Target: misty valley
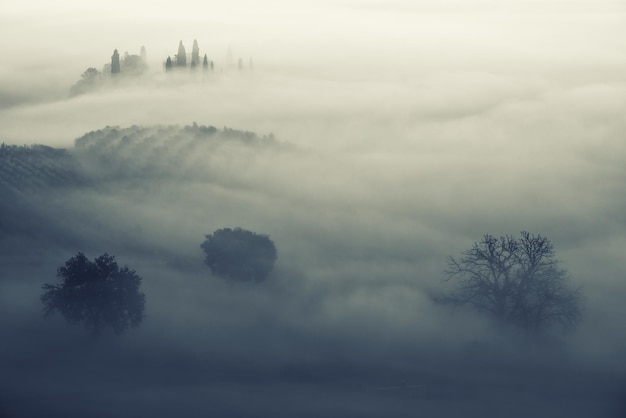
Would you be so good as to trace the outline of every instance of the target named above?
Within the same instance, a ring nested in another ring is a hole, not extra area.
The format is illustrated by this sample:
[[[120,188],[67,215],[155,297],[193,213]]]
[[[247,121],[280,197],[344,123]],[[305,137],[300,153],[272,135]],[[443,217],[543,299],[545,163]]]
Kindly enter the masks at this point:
[[[362,226],[358,220],[343,218],[339,223],[324,212],[337,203],[321,201],[322,211],[307,209],[311,202],[295,180],[306,167],[275,168],[280,160],[302,158],[303,149],[265,134],[194,124],[186,126],[105,127],[76,138],[73,148],[59,149],[43,145],[21,146],[2,144],[0,150],[3,339],[2,356],[6,364],[2,396],[7,416],[133,416],[146,413],[158,416],[260,416],[321,416],[414,416],[528,416],[590,416],[603,408],[607,416],[618,411],[623,382],[607,368],[603,373],[583,361],[568,346],[567,335],[556,331],[530,336],[507,325],[499,326],[465,306],[453,309],[435,302],[439,280],[420,284],[420,262],[410,265],[411,249],[398,249],[377,232],[347,233]],[[57,270],[67,283],[94,275],[90,257],[99,265],[129,266],[140,281],[140,310],[135,313],[119,290],[103,302],[102,291],[63,296],[58,285]],[[271,238],[277,246],[269,256],[254,255],[240,244],[257,236]],[[259,280],[249,280],[243,267],[249,258],[269,257],[270,263]],[[118,307],[94,314],[99,303]],[[245,227],[264,235],[228,229]],[[506,245],[494,239],[487,250]],[[237,270],[227,271],[228,256]],[[210,260],[208,251],[223,251]],[[45,320],[40,299],[48,306]]]
[[[626,417],[626,263],[626,117],[625,4],[614,0],[552,1],[405,0],[383,1],[232,0],[220,3],[119,1],[94,2],[29,0],[4,4],[0,16],[0,234],[0,418],[271,417],[410,418],[622,418]]]

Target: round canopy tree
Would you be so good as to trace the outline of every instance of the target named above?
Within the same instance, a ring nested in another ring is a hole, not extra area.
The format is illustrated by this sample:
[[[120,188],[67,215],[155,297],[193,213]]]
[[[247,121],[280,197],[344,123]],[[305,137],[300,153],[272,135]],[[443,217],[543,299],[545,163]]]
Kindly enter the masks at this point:
[[[62,284],[44,284],[42,288],[45,291],[41,297],[46,317],[58,311],[71,323],[83,323],[86,328],[91,330],[93,336],[97,336],[107,327],[112,328],[115,333],[120,334],[130,326],[137,327],[143,318],[145,294],[138,292],[142,279],[137,273],[126,266],[120,268],[114,258],[106,253],[91,261],[81,252],[71,258],[57,270],[57,276],[62,280]]]
[[[552,243],[545,237],[522,232],[519,239],[509,235],[498,238],[490,235],[485,235],[459,258],[449,257],[446,281],[455,282],[457,286],[451,292],[436,299],[438,302],[456,305],[468,304],[478,311],[490,315],[499,322],[516,326],[531,334],[537,334],[558,325],[565,329],[572,328],[580,321],[582,314],[582,296],[579,289],[572,288],[566,271],[559,266]]]
[[[267,235],[259,234],[239,228],[232,229],[226,228],[217,230],[211,234],[205,235],[205,241],[200,245],[206,254],[205,261],[213,274],[221,277],[244,281],[260,281],[266,278],[271,271],[277,258],[277,252],[274,244]]]

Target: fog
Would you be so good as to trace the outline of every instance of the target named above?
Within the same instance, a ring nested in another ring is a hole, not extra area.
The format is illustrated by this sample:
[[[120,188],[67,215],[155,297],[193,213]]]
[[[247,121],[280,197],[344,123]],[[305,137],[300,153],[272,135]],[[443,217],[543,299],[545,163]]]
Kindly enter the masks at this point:
[[[65,148],[76,163],[77,181],[59,185],[46,184],[43,168],[30,167],[21,178],[0,177],[0,417],[77,416],[393,416],[622,417],[626,412],[625,316],[626,179],[626,118],[626,6],[618,1],[291,1],[233,1],[215,6],[194,1],[89,3],[64,0],[54,3],[27,1],[4,6],[0,19],[0,143]],[[452,284],[444,282],[447,256],[457,256],[486,234],[515,235],[524,230],[550,238],[562,265],[585,296],[583,320],[575,331],[532,343],[464,307],[453,309],[433,303],[433,296]],[[81,326],[69,324],[59,315],[42,318],[41,285],[55,282],[56,269],[79,251],[92,258],[107,252],[142,276],[146,303],[143,323],[119,336],[107,332],[95,342]],[[271,236],[279,256],[270,278],[261,283],[233,283],[210,274],[200,248],[204,235],[225,227],[240,227]],[[105,78],[114,49],[137,55],[146,46],[148,70],[139,77]],[[182,40],[189,60],[193,40],[215,65],[214,71],[163,68]],[[104,81],[82,94],[69,94],[89,66],[101,71]],[[204,138],[193,132],[198,127],[217,126],[218,136]]]

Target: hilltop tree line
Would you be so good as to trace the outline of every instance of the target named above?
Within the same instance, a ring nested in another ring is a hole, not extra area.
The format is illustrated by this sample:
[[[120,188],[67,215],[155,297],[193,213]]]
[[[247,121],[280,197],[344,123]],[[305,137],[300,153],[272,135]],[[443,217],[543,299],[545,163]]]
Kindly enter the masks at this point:
[[[204,71],[214,71],[214,61],[208,59],[207,53],[204,55],[201,63],[200,60],[200,54],[197,40],[194,39],[193,44],[190,63],[189,67],[193,70],[197,68],[201,65]],[[164,65],[166,71],[170,71],[176,68],[187,68],[187,54],[184,46],[182,40],[179,43],[178,50],[173,59],[170,55],[166,58]]]
[[[70,96],[75,96],[95,90],[112,80],[127,77],[137,77],[143,75],[148,69],[146,46],[141,46],[140,55],[132,54],[126,52],[121,56],[118,49],[114,49],[110,62],[105,64],[100,71],[95,67],[90,67],[85,70],[81,76],[81,79],[70,88]],[[190,58],[189,59],[185,48],[181,39],[176,53],[167,57],[164,61],[163,65],[166,72],[187,68],[194,70],[201,66],[203,71],[207,72],[211,72],[215,71],[215,62],[205,54],[201,58],[198,41],[194,39]],[[244,62],[242,58],[238,58],[237,67],[240,71],[244,69]],[[253,69],[252,59],[250,57],[248,65],[248,69]]]
[[[215,69],[215,65],[214,61],[208,58],[206,53],[201,60],[200,55],[200,51],[197,40],[194,39],[192,49],[190,60],[188,60],[188,56],[182,40],[179,43],[177,53],[172,56],[171,55],[166,58],[164,62],[164,67],[166,72],[178,69],[188,68],[194,70],[201,66],[202,66],[203,71],[209,71],[213,72]],[[237,67],[240,71],[244,70],[244,63],[242,58],[239,58],[237,62]],[[252,59],[249,59],[248,69],[253,69]]]
[[[126,51],[122,57],[116,48],[113,52],[110,62],[104,65],[101,70],[91,67],[87,68],[83,73],[80,80],[70,88],[70,96],[75,96],[95,90],[103,85],[107,82],[120,77],[137,77],[143,75],[148,69],[146,48],[142,45],[139,55],[130,54]]]

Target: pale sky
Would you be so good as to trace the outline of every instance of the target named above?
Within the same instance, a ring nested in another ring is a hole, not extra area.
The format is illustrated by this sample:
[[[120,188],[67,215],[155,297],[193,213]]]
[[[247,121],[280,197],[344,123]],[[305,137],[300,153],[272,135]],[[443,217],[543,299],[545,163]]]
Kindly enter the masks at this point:
[[[15,2],[4,8],[1,17],[2,46],[5,53],[33,53],[67,44],[61,52],[72,56],[89,53],[87,49],[110,50],[113,43],[146,44],[149,50],[160,51],[166,48],[165,40],[183,38],[189,45],[194,37],[202,44],[223,48],[229,45],[252,50],[258,55],[275,58],[276,50],[313,58],[319,54],[325,58],[339,54],[351,55],[351,48],[359,58],[366,52],[375,55],[392,54],[393,58],[410,62],[412,53],[462,53],[468,50],[486,54],[499,54],[503,57],[518,52],[537,59],[550,59],[550,55],[562,54],[565,59],[574,55],[619,54],[623,51],[624,3],[616,1],[528,1],[524,0],[492,1],[399,1],[389,2],[367,1],[239,1],[210,3],[197,1],[163,2],[134,2],[112,1],[98,3],[67,0],[53,3],[40,1]],[[131,47],[119,45],[120,50]]]

